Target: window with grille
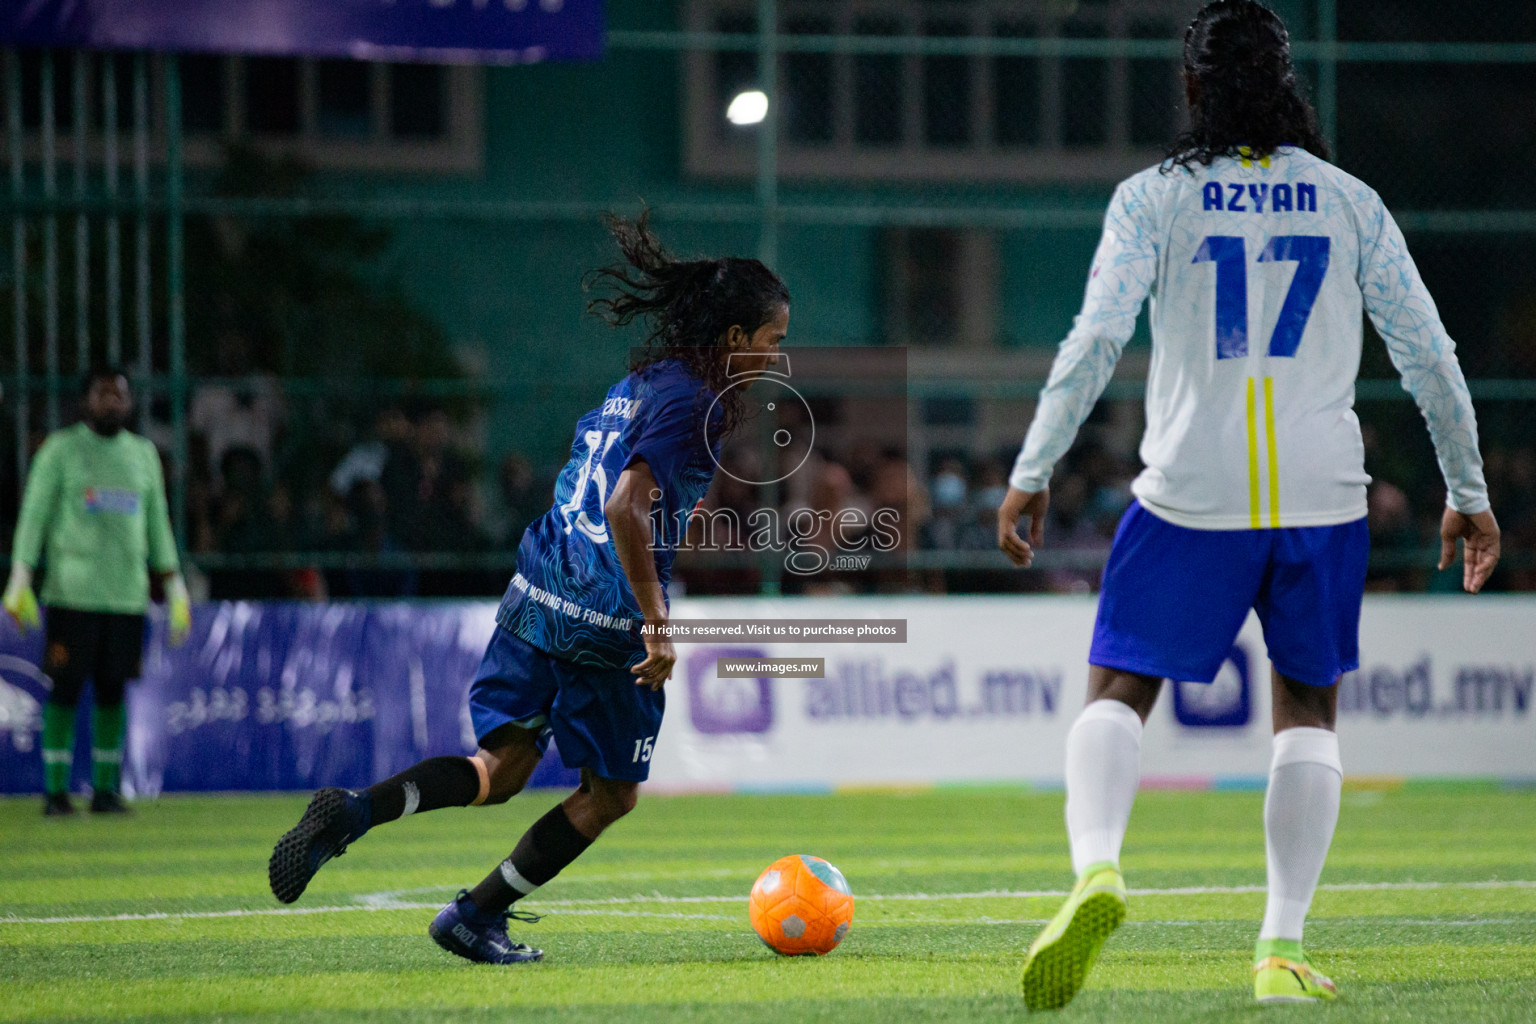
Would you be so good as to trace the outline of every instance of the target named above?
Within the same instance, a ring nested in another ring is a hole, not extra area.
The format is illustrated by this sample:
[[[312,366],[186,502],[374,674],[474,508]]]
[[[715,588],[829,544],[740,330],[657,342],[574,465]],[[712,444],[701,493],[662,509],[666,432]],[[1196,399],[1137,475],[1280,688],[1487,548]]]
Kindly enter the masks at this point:
[[[1178,61],[1172,58],[820,52],[782,51],[778,66],[779,168],[788,177],[995,181],[1117,179],[1157,161],[1183,118]],[[1199,0],[779,0],[781,38],[823,36],[955,38],[1178,39]],[[735,95],[758,84],[757,54],[738,52],[692,52],[687,58],[686,162],[691,173],[712,176],[750,175],[755,169],[756,125],[733,125],[723,115]],[[690,0],[688,28],[699,32],[755,33],[756,5],[747,0]]]
[[[482,166],[482,72],[478,67],[373,63],[353,60],[189,55],[179,58],[186,160],[193,164],[218,162],[225,142],[238,139],[294,154],[316,167],[383,171],[476,172]],[[101,126],[103,62],[114,59],[118,126],[125,133],[132,125],[130,57],[83,54],[89,68],[87,116],[93,130]],[[34,144],[41,122],[43,59],[38,51],[21,51],[22,123]],[[69,145],[64,133],[73,125],[73,62],[83,55],[60,51],[54,57],[55,122],[62,148]],[[150,61],[152,131],[162,132],[160,100],[164,67],[156,57]]]

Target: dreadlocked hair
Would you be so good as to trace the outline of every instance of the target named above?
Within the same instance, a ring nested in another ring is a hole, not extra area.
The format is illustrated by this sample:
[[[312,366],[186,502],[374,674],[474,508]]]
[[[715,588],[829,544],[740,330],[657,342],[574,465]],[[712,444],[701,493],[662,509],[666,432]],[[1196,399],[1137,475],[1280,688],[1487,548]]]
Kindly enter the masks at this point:
[[[614,327],[622,327],[639,318],[647,328],[643,346],[630,361],[634,372],[664,360],[677,359],[719,396],[723,417],[720,428],[723,435],[739,427],[744,415],[743,389],[729,389],[729,371],[719,341],[731,326],[740,326],[749,335],[776,317],[790,303],[789,291],[778,276],[757,259],[736,257],[683,261],[669,252],[649,229],[650,210],[645,210],[634,222],[609,213],[603,220],[622,253],[625,261],[589,272],[584,284],[587,288],[604,287],[612,293],[590,300],[586,310]]]
[[[1318,127],[1315,111],[1301,93],[1290,53],[1288,32],[1278,15],[1255,0],[1214,0],[1199,11],[1185,33],[1183,56],[1184,75],[1196,85],[1190,128],[1175,139],[1167,154],[1164,171],[1197,163],[1208,166],[1218,156],[1264,158],[1283,145],[1296,145],[1326,160],[1330,150]]]

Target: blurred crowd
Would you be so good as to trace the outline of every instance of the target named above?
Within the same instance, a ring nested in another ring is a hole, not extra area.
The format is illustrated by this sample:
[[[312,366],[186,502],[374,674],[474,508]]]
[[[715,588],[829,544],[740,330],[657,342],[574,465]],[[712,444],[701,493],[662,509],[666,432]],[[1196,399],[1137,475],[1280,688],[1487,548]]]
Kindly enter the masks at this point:
[[[704,594],[758,594],[765,582],[777,579],[782,593],[836,594],[905,589],[904,554],[918,546],[915,525],[928,520],[926,490],[910,468],[904,450],[862,441],[841,452],[793,444],[776,453],[776,463],[768,467],[751,443],[733,443],[722,452],[720,471],[689,525],[685,557],[679,557],[674,577],[677,587]],[[871,555],[870,563],[858,568],[823,563],[847,553]],[[785,568],[792,555],[795,568]]]
[[[499,594],[524,527],[548,508],[558,464],[508,452],[489,465],[463,410],[427,401],[385,402],[346,414],[290,400],[275,377],[256,375],[200,384],[189,405],[188,540],[192,553],[209,557],[209,597],[310,599]],[[954,592],[1093,593],[1140,464],[1133,450],[1118,449],[1110,437],[1087,429],[1053,475],[1043,558],[1034,572],[1016,573],[996,553],[996,510],[1006,491],[1013,451],[932,450],[915,460],[904,449],[867,442],[779,449],[772,468],[762,466],[762,445],[739,442],[727,448],[714,484],[693,521],[675,582],[693,593],[756,594],[774,580],[783,593]],[[1399,440],[1397,426],[1367,422],[1365,429],[1372,549],[1371,590],[1415,592],[1455,590],[1459,574],[1434,571],[1444,488],[1425,453]],[[1486,471],[1507,554],[1536,549],[1536,445],[1485,444]],[[811,565],[815,571],[785,571],[783,557],[797,549],[875,554],[869,565]],[[1517,557],[1508,559],[1489,586],[1502,590],[1536,590],[1536,567]],[[749,543],[756,512],[773,511],[775,538]],[[881,532],[871,518],[882,508],[887,515]],[[778,569],[762,550],[778,551]]]
[[[210,561],[210,596],[317,599],[427,596],[500,591],[508,576],[503,568],[464,568],[464,558],[439,560],[445,567],[436,569],[430,555],[466,555],[514,549],[527,522],[547,508],[551,479],[536,480],[533,465],[517,452],[505,455],[495,469],[493,510],[488,515],[480,454],[459,439],[461,432],[447,409],[433,403],[381,404],[364,430],[349,422],[310,423],[295,431],[295,416],[276,378],[257,376],[197,387],[189,407],[188,544],[194,554],[239,557]],[[326,556],[307,565],[299,552]]]
[[[1372,545],[1373,565],[1367,577],[1367,590],[1378,592],[1453,592],[1461,590],[1461,565],[1441,573],[1435,570],[1439,552],[1439,532],[1444,509],[1444,487],[1437,476],[1424,481],[1405,471],[1399,478],[1378,470],[1368,492],[1368,522]],[[1536,591],[1536,566],[1527,557],[1536,547],[1536,444],[1510,445],[1495,442],[1483,444],[1484,466],[1491,504],[1501,529],[1502,561],[1486,588],[1497,591]],[[1364,432],[1368,469],[1375,463],[1389,462],[1379,431],[1368,428]]]
[[[1130,484],[1140,467],[1133,454],[1119,451],[1087,432],[1057,467],[1051,481],[1042,560],[1037,572],[1019,575],[1006,570],[969,569],[946,580],[953,589],[1014,590],[1020,589],[1058,593],[1088,593],[1098,588],[1100,572],[1096,567],[1106,557],[1119,521],[1132,499]],[[937,468],[930,482],[933,513],[923,532],[924,547],[939,550],[989,552],[997,549],[997,510],[1008,488],[1008,478],[1015,452],[1011,451],[970,458],[964,453],[945,453],[933,461]]]
[[[1006,493],[1013,452],[981,454],[948,450],[927,453],[927,477],[915,472],[907,450],[858,441],[843,448],[819,442],[813,452],[792,445],[778,453],[778,465],[765,472],[755,446],[739,443],[726,449],[721,470],[692,524],[688,543],[695,557],[679,561],[679,581],[689,589],[709,593],[758,593],[764,581],[775,580],[783,593],[836,594],[882,592],[1008,591],[1087,592],[1097,587],[1099,565],[1130,498],[1129,484],[1137,468],[1133,462],[1091,439],[1072,449],[1054,479],[1047,535],[1052,550],[1069,553],[1054,566],[1027,575],[1013,570],[996,550],[996,510]],[[785,558],[796,550],[873,555],[868,566],[845,562],[807,573],[818,561],[802,557],[793,568]],[[768,523],[777,523],[780,536],[764,544]],[[717,550],[749,551],[754,557],[721,557]],[[782,476],[771,488],[758,482]]]
[[[785,593],[839,594],[901,591],[1094,593],[1099,589],[1102,567],[1120,520],[1133,499],[1131,484],[1141,467],[1134,450],[1121,450],[1089,430],[1059,464],[1053,476],[1042,558],[1033,572],[1017,573],[996,552],[997,509],[1006,493],[1013,452],[977,453],[949,450],[929,452],[926,480],[913,473],[902,451],[854,445],[844,456],[832,451],[811,452],[804,466],[780,485],[781,519],[807,508],[828,525],[846,512],[856,523],[878,508],[892,509],[902,538],[893,560],[858,572],[830,570],[801,576],[779,569],[779,587]],[[1380,430],[1366,426],[1367,468],[1377,476],[1368,489],[1368,522],[1373,560],[1366,587],[1372,592],[1452,592],[1460,589],[1460,566],[1436,572],[1444,488],[1432,465],[1416,466],[1399,451],[1382,447]],[[1488,588],[1495,590],[1536,590],[1536,568],[1523,554],[1536,548],[1536,445],[1511,446],[1485,445],[1485,469],[1493,507],[1501,522],[1505,557]],[[729,452],[702,509],[707,513],[731,509],[734,522],[747,523],[752,512],[763,507],[760,489],[747,483],[761,475],[749,453]],[[765,562],[721,561],[680,562],[684,585],[706,593],[756,593],[768,575]],[[696,516],[690,543],[699,547],[705,528],[720,547],[719,523]],[[806,540],[832,549],[837,542],[825,525]],[[854,531],[844,550],[859,550],[859,533]]]

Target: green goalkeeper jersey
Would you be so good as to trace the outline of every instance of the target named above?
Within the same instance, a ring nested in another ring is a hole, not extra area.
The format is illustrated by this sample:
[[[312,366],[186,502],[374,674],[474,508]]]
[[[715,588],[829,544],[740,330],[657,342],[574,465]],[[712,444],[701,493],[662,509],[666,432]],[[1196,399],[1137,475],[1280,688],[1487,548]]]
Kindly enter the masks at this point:
[[[82,423],[52,433],[40,448],[29,473],[13,546],[13,557],[36,569],[41,559],[46,569],[40,598],[43,604],[85,611],[143,614],[149,599],[148,569],[164,573],[178,570],[178,558],[170,524],[159,457],[153,442],[124,429],[108,439]]]

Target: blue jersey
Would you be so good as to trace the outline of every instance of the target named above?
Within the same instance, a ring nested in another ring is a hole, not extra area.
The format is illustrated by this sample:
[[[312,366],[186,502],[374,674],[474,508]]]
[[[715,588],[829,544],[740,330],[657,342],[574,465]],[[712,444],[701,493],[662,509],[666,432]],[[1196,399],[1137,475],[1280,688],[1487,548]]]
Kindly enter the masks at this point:
[[[665,360],[630,374],[610,389],[603,404],[578,420],[569,461],[556,480],[553,508],[528,527],[519,546],[518,569],[497,612],[498,623],[533,646],[556,657],[582,665],[610,668],[626,667],[644,659],[643,617],[621,566],[604,517],[604,506],[622,471],[638,459],[647,463],[661,492],[651,511],[655,576],[664,589],[689,516],[710,486],[719,452],[718,429],[705,430],[706,417],[713,417],[717,428],[721,412],[710,389],[677,360]]]

